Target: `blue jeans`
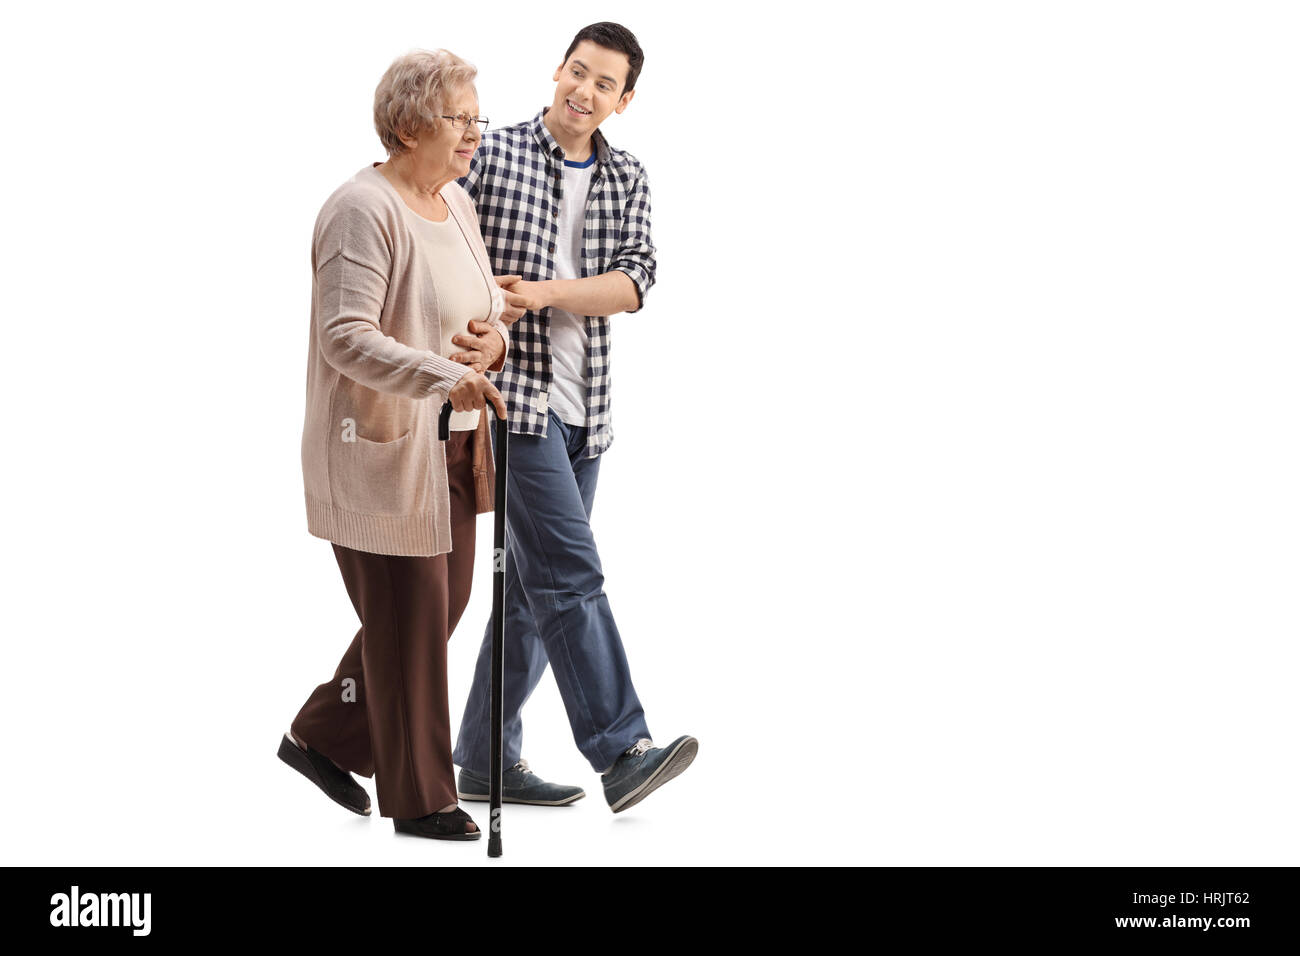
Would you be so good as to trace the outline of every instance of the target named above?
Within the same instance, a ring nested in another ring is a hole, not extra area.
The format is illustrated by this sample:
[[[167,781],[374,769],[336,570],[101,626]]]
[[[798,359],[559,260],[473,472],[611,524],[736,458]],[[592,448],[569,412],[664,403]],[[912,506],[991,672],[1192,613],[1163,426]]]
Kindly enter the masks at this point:
[[[505,624],[503,704],[503,761],[507,769],[520,759],[522,744],[522,709],[550,662],[578,749],[597,772],[602,772],[639,739],[651,737],[632,680],[622,644],[603,586],[604,576],[590,524],[600,458],[584,458],[587,428],[565,424],[552,410],[545,437],[510,434],[505,579]],[[489,619],[453,756],[454,764],[485,775],[490,762],[490,703],[491,623]]]

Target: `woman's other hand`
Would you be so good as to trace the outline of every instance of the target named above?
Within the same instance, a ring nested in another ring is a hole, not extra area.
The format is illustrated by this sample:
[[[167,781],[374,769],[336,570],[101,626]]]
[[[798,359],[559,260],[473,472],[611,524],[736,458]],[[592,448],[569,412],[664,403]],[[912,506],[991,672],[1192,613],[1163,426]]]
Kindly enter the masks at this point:
[[[477,372],[482,372],[487,368],[494,366],[503,353],[505,346],[503,338],[499,332],[486,323],[478,320],[471,320],[468,324],[469,334],[461,333],[452,337],[452,343],[466,350],[451,354],[448,358],[452,361],[468,365]]]
[[[496,410],[499,417],[504,418],[506,414],[506,407],[503,399],[496,387],[483,375],[471,368],[448,393],[448,398],[455,411],[469,411],[477,409],[483,410],[489,401]]]

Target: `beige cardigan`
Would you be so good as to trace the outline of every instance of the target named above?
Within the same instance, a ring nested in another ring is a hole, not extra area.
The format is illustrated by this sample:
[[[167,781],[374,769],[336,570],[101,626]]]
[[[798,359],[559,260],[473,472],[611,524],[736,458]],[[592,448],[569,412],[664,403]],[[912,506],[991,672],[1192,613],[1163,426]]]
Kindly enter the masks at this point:
[[[374,165],[365,167],[333,193],[319,212],[313,236],[313,285],[304,430],[301,449],[309,533],[353,549],[392,555],[430,556],[451,551],[450,508],[444,447],[437,437],[437,417],[448,392],[469,369],[438,354],[441,337],[437,297],[429,265],[403,217],[404,200]],[[488,321],[509,344],[508,329],[500,320],[505,301],[493,278],[474,208],[465,191],[453,180],[440,191],[470,246],[494,302]],[[475,474],[481,497],[487,476]],[[481,470],[485,450],[479,447],[475,458]]]

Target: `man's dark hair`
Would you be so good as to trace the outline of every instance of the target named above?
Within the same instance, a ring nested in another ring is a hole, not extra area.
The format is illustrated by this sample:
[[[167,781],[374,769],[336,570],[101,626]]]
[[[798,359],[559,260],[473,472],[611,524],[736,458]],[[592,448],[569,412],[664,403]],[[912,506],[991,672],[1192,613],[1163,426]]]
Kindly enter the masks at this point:
[[[565,63],[581,41],[588,40],[599,46],[625,54],[629,62],[628,76],[621,94],[633,89],[644,62],[644,54],[634,34],[624,26],[613,22],[603,21],[586,26],[576,34],[564,56]]]

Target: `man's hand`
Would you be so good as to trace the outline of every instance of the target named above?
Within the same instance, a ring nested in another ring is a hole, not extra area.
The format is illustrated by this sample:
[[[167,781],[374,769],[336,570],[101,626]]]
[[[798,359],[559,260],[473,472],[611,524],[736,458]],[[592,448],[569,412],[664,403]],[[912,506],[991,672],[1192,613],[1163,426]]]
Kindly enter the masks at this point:
[[[544,283],[527,281],[516,275],[495,277],[498,285],[502,288],[506,301],[506,308],[501,317],[504,323],[511,325],[527,311],[538,311],[550,304],[543,295]]]
[[[472,319],[468,324],[469,334],[461,333],[452,337],[452,343],[466,350],[447,356],[452,361],[471,366],[477,373],[493,366],[504,352],[505,344],[499,332],[484,322]]]
[[[489,401],[502,419],[506,417],[506,406],[499,392],[486,377],[471,369],[457,383],[448,393],[448,398],[455,411],[468,411],[476,409],[485,409]]]

